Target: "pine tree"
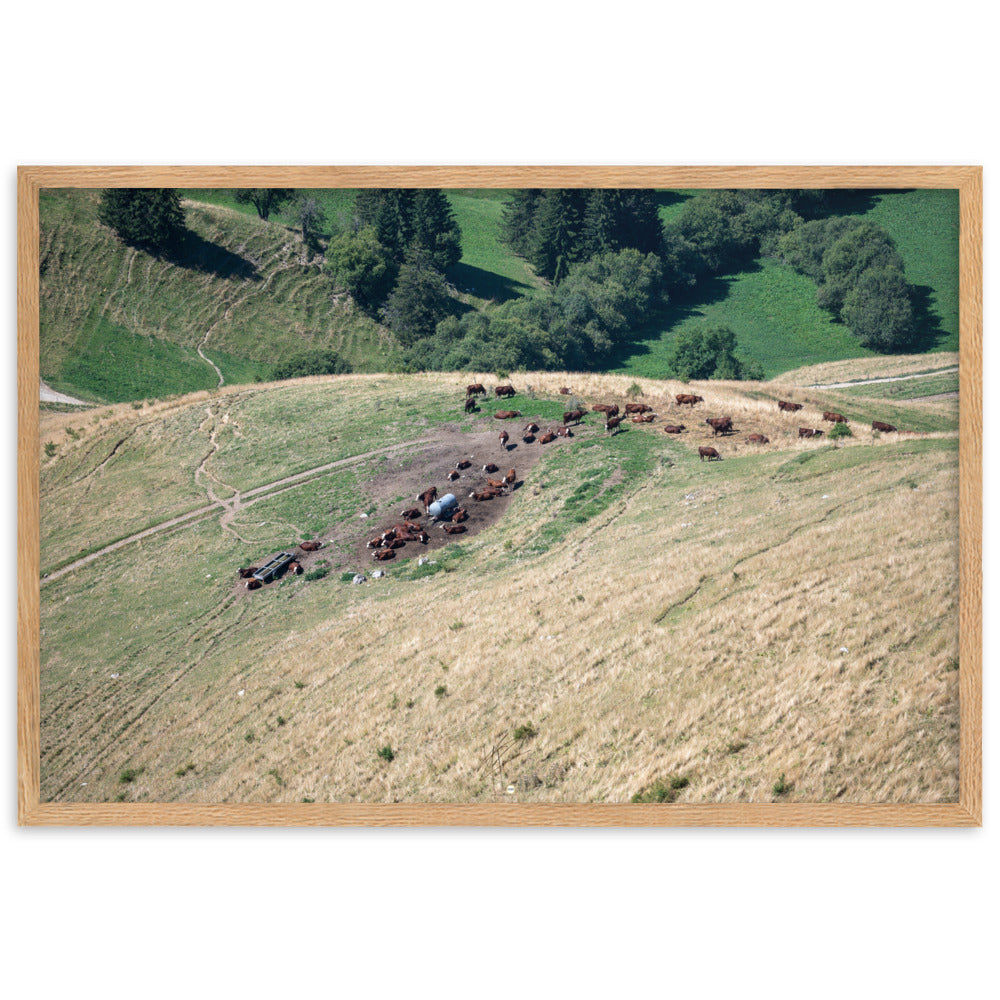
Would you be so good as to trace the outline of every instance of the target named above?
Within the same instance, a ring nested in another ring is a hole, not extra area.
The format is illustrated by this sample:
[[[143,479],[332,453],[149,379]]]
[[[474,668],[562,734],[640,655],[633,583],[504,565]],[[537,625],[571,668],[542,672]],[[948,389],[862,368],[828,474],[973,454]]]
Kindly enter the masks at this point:
[[[412,246],[422,247],[429,252],[437,270],[443,272],[460,261],[462,255],[461,232],[453,211],[445,193],[439,189],[421,189],[415,193],[412,203]]]
[[[102,191],[98,211],[98,220],[113,229],[123,241],[156,252],[170,252],[179,248],[185,236],[184,214],[180,202],[180,195],[175,189],[129,188],[113,188]]]
[[[570,265],[583,257],[582,227],[587,191],[567,189],[551,189],[544,192],[540,198],[534,221],[530,250],[528,257],[538,274],[557,284],[566,277]]]
[[[500,226],[500,238],[514,253],[526,257],[529,253],[536,209],[543,192],[539,189],[517,189],[512,192],[510,200],[506,202],[502,210]]]

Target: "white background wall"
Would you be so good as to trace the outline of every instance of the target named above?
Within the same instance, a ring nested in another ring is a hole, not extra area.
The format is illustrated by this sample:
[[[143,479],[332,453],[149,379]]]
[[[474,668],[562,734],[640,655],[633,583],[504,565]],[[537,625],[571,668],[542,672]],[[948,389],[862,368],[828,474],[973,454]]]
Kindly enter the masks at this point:
[[[996,988],[997,879],[995,690],[997,544],[990,518],[996,477],[986,474],[985,826],[975,831],[678,831],[24,830],[16,827],[15,594],[12,573],[3,574],[6,672],[0,764],[6,807],[0,824],[3,982],[35,996],[412,996],[484,997],[638,995],[801,997],[985,995]],[[944,5],[725,3],[693,5],[685,12],[631,0],[592,8],[508,1],[502,4],[242,5],[220,12],[185,0],[170,5],[22,3],[4,16],[4,126],[3,271],[8,371],[0,441],[9,481],[3,496],[8,553],[15,547],[15,169],[17,164],[608,163],[635,164],[983,164],[986,169],[986,426],[994,427],[990,292],[995,285],[996,56],[984,6],[963,0]],[[994,466],[996,435],[985,439],[987,471]]]

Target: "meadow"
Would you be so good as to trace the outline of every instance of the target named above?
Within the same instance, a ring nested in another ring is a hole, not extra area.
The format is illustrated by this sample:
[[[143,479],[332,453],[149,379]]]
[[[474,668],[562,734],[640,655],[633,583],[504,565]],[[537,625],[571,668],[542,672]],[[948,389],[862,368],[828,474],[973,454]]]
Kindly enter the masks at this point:
[[[423,449],[442,433],[472,437],[491,417],[461,413],[465,373],[448,375],[326,377],[213,391],[151,404],[42,415],[42,563],[50,568],[183,511],[211,506],[207,516],[153,533],[42,580],[42,799],[56,801],[300,802],[304,801],[559,802],[687,801],[943,802],[957,799],[957,424],[947,403],[858,398],[788,382],[689,386],[629,376],[536,373],[517,379],[518,406],[557,416],[562,384],[585,402],[647,400],[661,420],[611,436],[590,416],[573,439],[540,454],[499,522],[437,553],[432,568],[406,556],[378,580],[346,550],[329,546],[326,575],[287,577],[252,594],[239,587],[234,568],[306,537],[361,530],[374,478],[393,466],[401,482],[424,483]],[[701,412],[680,414],[671,398],[676,391],[699,391],[706,413],[729,412],[740,433],[716,442],[724,460],[700,462],[695,445],[712,439]],[[794,428],[833,404],[851,417],[852,436],[835,443],[800,441]],[[231,502],[294,473],[303,478],[236,510]],[[866,423],[877,416],[907,429],[902,435],[873,435]],[[780,415],[773,400],[791,396],[807,403],[796,418]],[[679,439],[661,432],[668,416],[690,426]],[[746,443],[750,430],[768,435],[766,447]],[[310,470],[340,459],[344,466],[308,476]],[[370,577],[362,586],[346,582],[358,570]]]

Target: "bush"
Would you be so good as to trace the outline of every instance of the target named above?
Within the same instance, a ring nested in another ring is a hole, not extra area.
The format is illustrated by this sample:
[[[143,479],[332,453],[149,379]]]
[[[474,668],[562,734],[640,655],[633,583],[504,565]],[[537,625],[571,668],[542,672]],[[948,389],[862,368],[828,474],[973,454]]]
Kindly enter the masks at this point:
[[[837,422],[828,433],[828,438],[833,440],[854,435],[847,424],[842,422]]]
[[[513,738],[517,741],[522,741],[533,737],[537,735],[538,731],[531,723],[528,723],[517,727],[513,731]]]
[[[127,768],[122,771],[119,776],[119,784],[125,784],[132,783],[144,770],[144,766],[137,768]]]
[[[57,447],[53,441],[49,441],[45,443],[44,449],[45,455],[50,458],[56,454]]]
[[[377,751],[377,755],[382,759],[388,762],[393,761],[396,755],[390,745],[386,745]]]
[[[446,685],[440,685],[436,687],[434,693],[437,698],[444,698],[448,694]]]
[[[332,374],[346,374],[352,370],[351,365],[331,350],[316,348],[294,354],[276,365],[272,374],[273,380],[283,380],[311,375]]]
[[[634,795],[631,800],[634,803],[671,803],[675,801],[681,789],[688,786],[690,780],[685,777],[675,776],[667,780],[658,779],[651,785]]]
[[[775,795],[783,795],[789,790],[790,786],[786,781],[786,778],[783,772],[773,786],[772,790]]]

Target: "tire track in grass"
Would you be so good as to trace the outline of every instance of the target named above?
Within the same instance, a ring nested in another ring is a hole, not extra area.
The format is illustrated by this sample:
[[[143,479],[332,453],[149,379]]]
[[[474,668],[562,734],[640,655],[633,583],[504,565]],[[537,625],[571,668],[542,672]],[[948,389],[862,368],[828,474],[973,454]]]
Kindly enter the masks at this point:
[[[219,511],[230,512],[230,520],[242,509],[259,500],[266,499],[277,493],[300,486],[331,471],[357,464],[375,456],[413,449],[414,442],[404,442],[339,460],[256,487],[242,494],[237,493],[229,505],[220,500],[165,521],[111,543],[68,564],[43,575],[41,582],[43,586],[112,552],[149,537],[179,527],[187,527]]]

